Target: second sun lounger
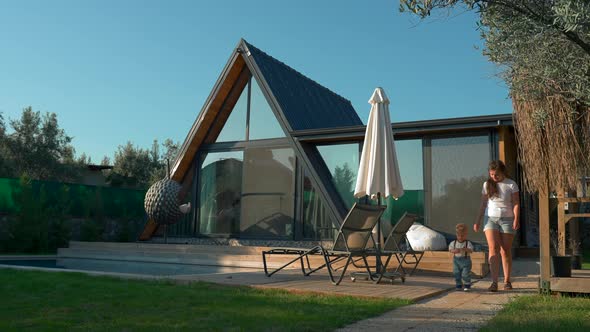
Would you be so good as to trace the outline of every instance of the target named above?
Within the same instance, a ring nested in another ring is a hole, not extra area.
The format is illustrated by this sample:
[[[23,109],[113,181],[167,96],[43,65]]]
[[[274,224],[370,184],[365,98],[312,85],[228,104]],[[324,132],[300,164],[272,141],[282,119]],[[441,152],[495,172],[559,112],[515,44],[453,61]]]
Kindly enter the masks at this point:
[[[413,250],[406,234],[412,225],[420,217],[417,215],[409,213],[405,213],[393,227],[387,237],[381,254],[387,257],[386,261],[383,265],[383,271],[376,282],[378,282],[384,277],[392,279],[398,276],[404,281],[407,274],[412,275],[415,271],[424,253],[423,251],[417,251]],[[392,272],[386,272],[387,267],[392,257],[395,257],[398,262],[397,268]],[[403,265],[413,265],[412,269],[408,274]]]

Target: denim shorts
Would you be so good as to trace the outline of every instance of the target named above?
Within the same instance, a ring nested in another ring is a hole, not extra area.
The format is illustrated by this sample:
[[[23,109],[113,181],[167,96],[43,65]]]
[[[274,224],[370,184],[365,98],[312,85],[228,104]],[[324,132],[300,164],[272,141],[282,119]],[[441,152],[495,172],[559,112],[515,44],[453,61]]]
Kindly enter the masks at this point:
[[[514,217],[494,217],[486,216],[485,221],[484,232],[487,230],[497,230],[501,233],[511,234],[515,234],[517,232],[513,228]]]

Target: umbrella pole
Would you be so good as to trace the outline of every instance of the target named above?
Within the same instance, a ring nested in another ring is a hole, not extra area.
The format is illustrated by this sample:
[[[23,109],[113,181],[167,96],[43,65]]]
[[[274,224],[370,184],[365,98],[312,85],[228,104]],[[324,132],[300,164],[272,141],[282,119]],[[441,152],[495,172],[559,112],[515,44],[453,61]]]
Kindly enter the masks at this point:
[[[380,257],[381,245],[381,217],[380,217],[377,223],[377,234],[376,255],[376,272],[379,274],[383,272],[381,270],[382,266]],[[379,191],[377,194],[377,202],[379,206],[380,206],[382,202],[381,198],[381,194]]]

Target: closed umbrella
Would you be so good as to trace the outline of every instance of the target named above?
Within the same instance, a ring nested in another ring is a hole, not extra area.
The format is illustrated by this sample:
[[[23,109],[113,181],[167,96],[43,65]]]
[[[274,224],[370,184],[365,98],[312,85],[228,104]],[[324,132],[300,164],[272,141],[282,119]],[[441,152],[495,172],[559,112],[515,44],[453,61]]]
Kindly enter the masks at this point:
[[[380,202],[381,198],[386,198],[390,196],[396,199],[402,196],[404,192],[398,165],[394,143],[389,112],[389,100],[383,89],[379,87],[375,89],[374,93],[368,101],[371,106],[369,118],[366,128],[364,143],[360,162],[354,196],[358,198],[368,195],[372,198],[378,197]],[[380,223],[377,223],[378,240],[377,249],[381,240]]]
[[[401,197],[404,193],[398,165],[391,126],[389,111],[389,100],[383,89],[379,87],[376,89],[368,102],[372,105],[367,126],[354,195],[358,198],[367,195],[373,197],[379,193],[384,198],[391,196],[395,198]]]

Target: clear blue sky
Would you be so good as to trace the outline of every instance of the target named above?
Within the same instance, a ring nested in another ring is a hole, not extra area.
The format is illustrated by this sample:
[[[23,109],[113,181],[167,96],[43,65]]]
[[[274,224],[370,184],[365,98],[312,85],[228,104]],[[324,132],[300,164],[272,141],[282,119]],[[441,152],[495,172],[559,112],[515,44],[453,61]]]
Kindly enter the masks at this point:
[[[155,1],[151,0],[17,1],[0,0],[0,110],[5,118],[18,119],[23,108],[30,105],[36,111],[57,113],[61,127],[72,137],[78,154],[85,152],[97,163],[106,155],[112,158],[116,147],[130,141],[140,147],[149,148],[153,139],[183,141],[237,42],[242,38],[351,101],[362,119],[367,120],[369,108],[367,101],[376,86],[382,86],[391,98],[392,122],[506,113],[512,112],[506,86],[494,76],[497,70],[475,47],[481,45],[474,13],[453,14],[448,18],[419,22],[413,15],[398,13],[398,0],[359,1],[355,0],[241,1]]]

